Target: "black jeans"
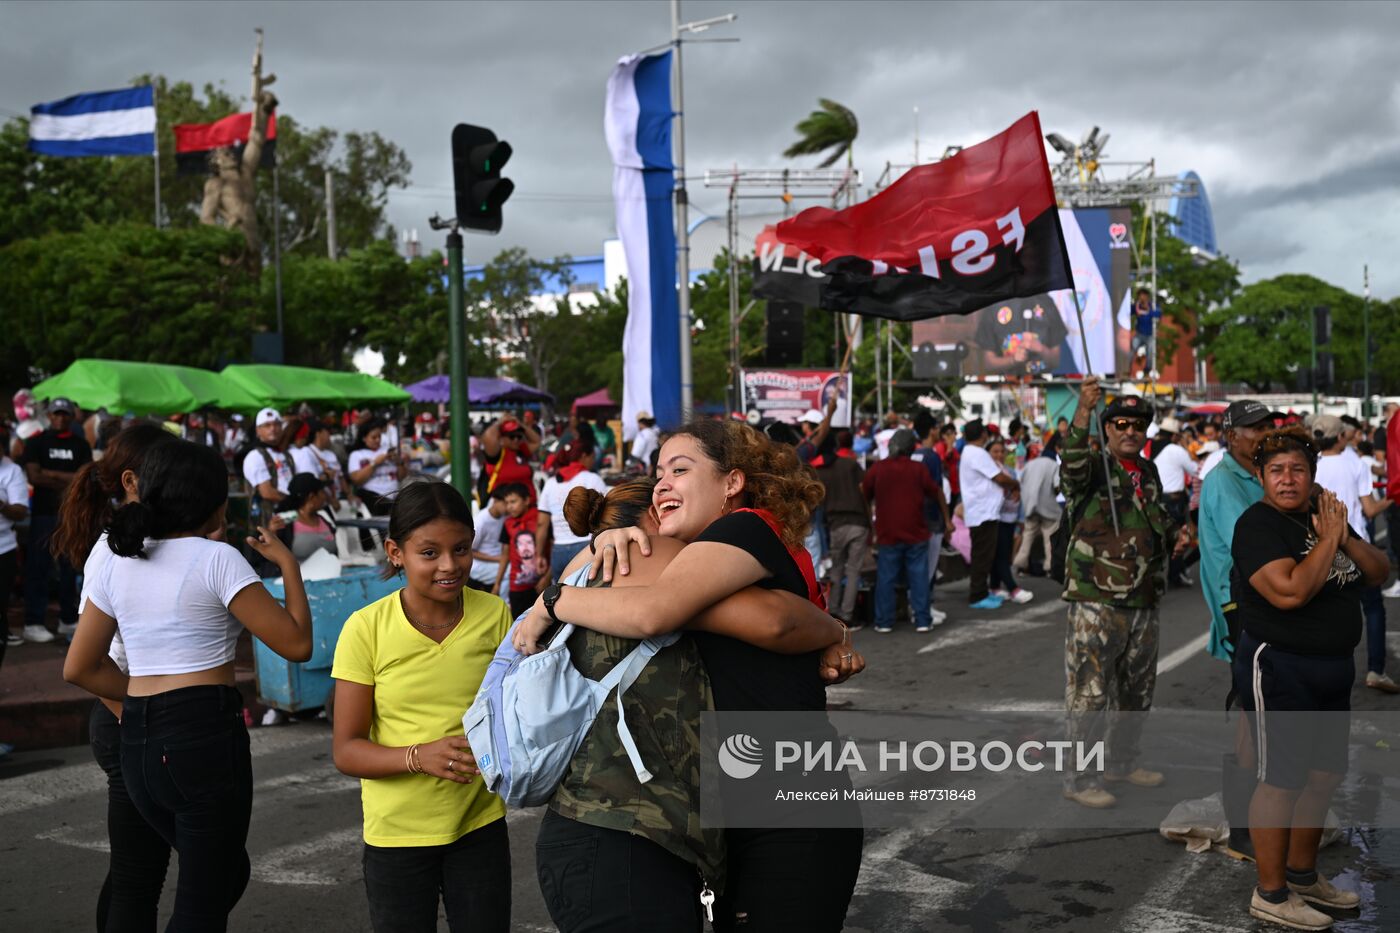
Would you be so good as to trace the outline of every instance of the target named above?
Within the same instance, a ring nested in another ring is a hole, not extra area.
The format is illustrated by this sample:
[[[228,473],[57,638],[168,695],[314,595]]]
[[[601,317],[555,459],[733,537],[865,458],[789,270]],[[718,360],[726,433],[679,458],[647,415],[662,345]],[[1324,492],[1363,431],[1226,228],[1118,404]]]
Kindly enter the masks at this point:
[[[508,833],[504,818],[469,833],[449,845],[413,847],[381,847],[364,845],[363,866],[372,929],[377,933],[434,933],[437,929],[438,904],[441,898],[451,933],[505,933],[509,930],[511,901],[511,867]]]
[[[727,879],[724,896],[715,904],[713,926],[716,933],[772,933],[779,930],[794,933],[820,933],[841,931],[859,872],[863,846],[862,828],[814,828],[810,829],[729,829],[725,834],[727,849]]]
[[[169,862],[170,846],[144,819],[132,801],[122,777],[120,723],[101,701],[94,703],[90,716],[90,744],[95,759],[108,778],[107,824],[110,847],[109,870],[98,899],[96,928],[99,933],[125,933],[129,931],[155,931],[158,905]]]
[[[969,604],[977,603],[989,595],[989,575],[995,559],[1000,522],[991,520],[970,528],[971,550]]]
[[[1017,522],[998,521],[996,545],[990,575],[990,588],[998,588],[1013,592],[1018,589],[1013,573],[1012,565],[1017,527]]]
[[[55,561],[58,566],[59,584],[60,624],[76,624],[78,616],[78,592],[76,584],[77,570],[64,558],[54,556],[49,549],[50,542],[58,524],[58,515],[31,515],[29,542],[26,552],[25,624],[44,626],[49,600],[48,585]]]
[[[8,620],[8,606],[17,567],[18,548],[0,555],[0,665],[3,665],[6,651],[5,639],[9,635]]]
[[[702,927],[702,910],[699,900],[701,876],[695,867],[647,839],[626,832],[602,828],[576,821],[546,810],[536,842],[537,877],[550,917],[561,933],[699,933]]]
[[[138,812],[180,856],[174,910],[166,933],[224,931],[229,913],[241,897],[248,883],[250,867],[246,846],[252,803],[251,756],[240,694],[233,687],[208,685],[182,688],[147,697],[126,697],[121,725],[122,745],[121,764],[125,785]]]

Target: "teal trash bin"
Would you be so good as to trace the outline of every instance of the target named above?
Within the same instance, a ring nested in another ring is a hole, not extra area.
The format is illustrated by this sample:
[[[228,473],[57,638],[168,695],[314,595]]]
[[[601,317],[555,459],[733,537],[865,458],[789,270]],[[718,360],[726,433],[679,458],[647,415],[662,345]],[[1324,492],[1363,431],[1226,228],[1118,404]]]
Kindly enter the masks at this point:
[[[275,653],[257,638],[253,638],[255,667],[259,702],[269,707],[289,712],[326,706],[333,686],[331,673],[336,645],[344,623],[351,613],[397,591],[401,584],[398,577],[383,581],[377,568],[346,568],[338,578],[308,581],[305,585],[312,618],[313,645],[311,658],[303,663],[290,662]],[[280,602],[284,601],[284,589],[280,583],[264,581],[270,593]]]

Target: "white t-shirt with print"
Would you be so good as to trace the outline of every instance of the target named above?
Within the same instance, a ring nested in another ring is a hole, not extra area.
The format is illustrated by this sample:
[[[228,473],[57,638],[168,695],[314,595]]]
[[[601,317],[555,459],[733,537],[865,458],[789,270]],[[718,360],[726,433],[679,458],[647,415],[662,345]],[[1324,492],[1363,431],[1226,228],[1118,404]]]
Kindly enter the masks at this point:
[[[391,496],[398,491],[398,465],[391,460],[386,459],[376,467],[368,480],[359,485],[380,496]],[[392,450],[394,448],[383,448],[379,450],[372,450],[361,448],[350,453],[348,460],[348,470],[352,474],[363,469],[375,460],[384,449]]]
[[[255,448],[245,456],[242,466],[243,477],[255,489],[262,483],[274,478],[269,470],[264,452],[270,457],[276,471],[275,483],[278,490],[284,495],[288,493],[293,473],[290,460],[283,452],[267,448]]]

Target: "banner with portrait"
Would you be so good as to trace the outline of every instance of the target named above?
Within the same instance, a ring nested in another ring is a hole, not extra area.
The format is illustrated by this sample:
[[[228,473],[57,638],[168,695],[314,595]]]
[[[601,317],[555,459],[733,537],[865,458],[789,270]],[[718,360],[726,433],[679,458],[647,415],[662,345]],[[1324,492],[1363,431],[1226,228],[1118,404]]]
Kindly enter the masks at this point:
[[[831,423],[832,427],[851,427],[851,374],[831,370],[751,369],[742,372],[744,395],[743,409],[747,412],[757,412],[759,416],[795,424],[805,412],[815,409],[824,412],[828,401],[835,395],[837,404]]]
[[[1060,222],[1083,314],[1090,359],[1084,361],[1073,294],[1067,289],[996,302],[965,316],[945,316],[914,322],[912,337],[915,352],[927,347],[946,362],[940,370],[972,381],[992,376],[1046,377],[1090,372],[1102,375],[1128,372],[1131,355],[1131,316],[1123,313],[1131,301],[1130,208],[1124,207],[1059,210]]]

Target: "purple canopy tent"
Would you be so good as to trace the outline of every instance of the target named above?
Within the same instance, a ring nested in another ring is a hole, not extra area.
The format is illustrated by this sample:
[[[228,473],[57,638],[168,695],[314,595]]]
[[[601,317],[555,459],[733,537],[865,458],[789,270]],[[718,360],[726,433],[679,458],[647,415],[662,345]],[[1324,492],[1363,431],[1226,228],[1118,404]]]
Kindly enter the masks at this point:
[[[554,402],[552,394],[503,378],[483,377],[468,377],[469,404],[486,406],[507,403],[521,403]],[[416,402],[443,403],[450,402],[450,378],[445,375],[436,375],[403,387]]]

